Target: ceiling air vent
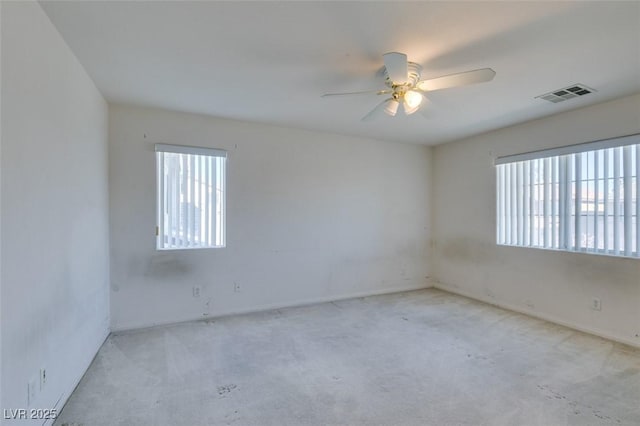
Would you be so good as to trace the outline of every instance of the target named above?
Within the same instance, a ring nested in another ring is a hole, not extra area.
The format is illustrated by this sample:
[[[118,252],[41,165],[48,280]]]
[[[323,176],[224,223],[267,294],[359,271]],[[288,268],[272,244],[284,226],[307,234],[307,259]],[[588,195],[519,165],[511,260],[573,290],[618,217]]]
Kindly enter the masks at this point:
[[[586,95],[596,91],[582,84],[574,84],[564,88],[553,91],[536,97],[553,103],[557,103],[574,98]]]

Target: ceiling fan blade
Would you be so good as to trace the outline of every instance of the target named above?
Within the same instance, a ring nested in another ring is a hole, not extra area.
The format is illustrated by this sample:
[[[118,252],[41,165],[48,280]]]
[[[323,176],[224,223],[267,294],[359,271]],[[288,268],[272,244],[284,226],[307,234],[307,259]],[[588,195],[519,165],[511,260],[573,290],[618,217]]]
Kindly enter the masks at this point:
[[[385,114],[385,109],[390,101],[393,101],[393,98],[390,98],[386,99],[380,103],[366,115],[360,120],[363,121],[371,121],[375,119],[380,117]]]
[[[395,52],[390,52],[383,55],[384,62],[388,77],[393,83],[402,84],[406,83],[408,79],[408,71],[407,58],[406,54]]]
[[[356,95],[371,94],[380,95],[385,94],[392,93],[392,90],[388,89],[384,89],[386,90],[373,90],[361,91],[353,92],[331,93],[327,93],[320,96],[323,97],[344,96],[352,95]]]
[[[496,73],[490,68],[486,68],[460,73],[452,74],[432,79],[419,81],[416,86],[420,91],[432,91],[461,86],[484,82],[491,81],[494,77]]]

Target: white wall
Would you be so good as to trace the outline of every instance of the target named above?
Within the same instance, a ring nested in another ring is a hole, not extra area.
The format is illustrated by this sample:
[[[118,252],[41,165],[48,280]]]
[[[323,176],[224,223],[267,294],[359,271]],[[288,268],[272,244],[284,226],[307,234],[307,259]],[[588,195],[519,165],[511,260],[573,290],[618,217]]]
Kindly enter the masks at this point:
[[[111,105],[109,116],[112,312],[112,329],[125,329],[233,313],[379,293],[427,287],[429,272],[429,211],[430,151],[427,147],[392,143],[233,121],[182,113],[126,106]],[[227,247],[222,249],[159,252],[155,250],[155,168],[154,143],[182,144],[228,149]],[[192,286],[202,286],[201,298],[192,297]],[[240,286],[240,292],[234,292],[234,282]]]
[[[2,256],[1,252],[1,242],[0,244],[0,411],[2,408],[2,366],[2,330],[1,326],[2,312],[2,264],[1,260]],[[0,95],[2,92],[2,45],[1,41],[2,37],[2,18],[3,2],[0,0]],[[2,103],[0,100],[0,166],[2,163]],[[0,174],[0,215],[2,210],[2,197],[1,192],[2,186],[1,171]],[[2,234],[1,230],[2,226],[2,222],[0,218],[0,242],[2,239]],[[3,420],[0,420],[0,424],[2,424]]]
[[[39,371],[43,366],[47,371],[47,383],[30,407],[39,408],[61,408],[107,335],[109,328],[109,292],[107,156],[107,104],[38,4],[34,2],[2,2],[2,109],[1,204],[1,274],[2,408],[11,409],[27,408],[27,383],[32,379],[38,383]],[[15,421],[21,425],[32,424],[27,421]]]
[[[434,217],[434,275],[439,287],[537,316],[634,345],[640,345],[640,260],[525,248],[500,247],[495,244],[495,173],[493,158],[500,156],[636,133],[640,132],[640,94],[564,113],[436,147],[434,151]],[[602,311],[592,311],[590,307],[593,296],[602,299]]]

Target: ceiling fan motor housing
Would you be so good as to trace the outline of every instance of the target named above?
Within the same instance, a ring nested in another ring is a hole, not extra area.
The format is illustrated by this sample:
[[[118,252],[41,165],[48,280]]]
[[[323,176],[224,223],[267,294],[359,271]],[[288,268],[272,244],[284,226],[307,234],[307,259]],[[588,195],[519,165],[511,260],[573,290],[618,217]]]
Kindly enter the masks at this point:
[[[409,90],[414,87],[420,79],[422,68],[419,64],[411,62],[407,62],[408,75],[406,82],[394,82],[390,79],[386,67],[384,70],[385,81],[385,85],[395,90],[399,88],[403,91]]]

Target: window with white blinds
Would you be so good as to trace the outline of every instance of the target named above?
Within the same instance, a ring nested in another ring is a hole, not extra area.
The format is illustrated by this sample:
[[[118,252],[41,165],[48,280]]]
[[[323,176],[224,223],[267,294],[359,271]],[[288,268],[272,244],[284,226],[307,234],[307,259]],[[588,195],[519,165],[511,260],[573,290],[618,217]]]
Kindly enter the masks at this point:
[[[226,151],[213,149],[157,144],[155,148],[157,165],[157,249],[162,250],[208,248],[225,247],[225,225]]]
[[[497,177],[496,181],[497,199],[497,244],[521,246],[595,253],[627,257],[640,257],[640,134],[619,138],[496,159]]]

